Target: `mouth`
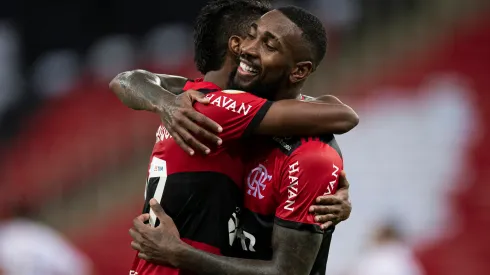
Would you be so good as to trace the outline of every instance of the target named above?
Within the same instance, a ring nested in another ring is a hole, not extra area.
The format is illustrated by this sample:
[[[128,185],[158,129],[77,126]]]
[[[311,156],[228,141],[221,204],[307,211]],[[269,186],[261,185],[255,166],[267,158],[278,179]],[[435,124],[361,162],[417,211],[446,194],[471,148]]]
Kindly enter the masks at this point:
[[[246,76],[255,76],[259,74],[260,70],[258,67],[253,65],[249,62],[247,60],[241,59],[239,65],[238,70],[239,74]]]

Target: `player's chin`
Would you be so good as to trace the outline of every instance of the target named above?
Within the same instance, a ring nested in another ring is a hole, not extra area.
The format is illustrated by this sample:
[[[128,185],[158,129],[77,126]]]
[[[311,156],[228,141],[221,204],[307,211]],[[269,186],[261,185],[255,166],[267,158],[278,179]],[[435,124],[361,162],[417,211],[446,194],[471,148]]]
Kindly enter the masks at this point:
[[[260,78],[257,76],[255,76],[251,78],[249,77],[243,78],[237,75],[237,76],[234,81],[236,86],[242,90],[250,90],[258,80]]]

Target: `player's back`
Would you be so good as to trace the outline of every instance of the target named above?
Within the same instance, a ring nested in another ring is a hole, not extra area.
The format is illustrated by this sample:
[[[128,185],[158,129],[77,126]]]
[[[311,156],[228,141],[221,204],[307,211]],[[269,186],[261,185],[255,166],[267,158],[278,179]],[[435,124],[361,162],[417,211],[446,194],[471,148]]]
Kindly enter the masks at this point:
[[[248,174],[245,178],[245,187],[244,206],[240,218],[237,242],[233,246],[236,257],[266,260],[272,260],[272,232],[274,226],[280,226],[296,230],[306,230],[316,234],[323,234],[323,240],[310,275],[325,274],[326,266],[333,229],[323,232],[319,225],[315,223],[313,214],[309,213],[309,208],[314,202],[317,196],[335,193],[340,172],[343,168],[343,162],[340,150],[333,135],[318,138],[277,138],[261,143],[262,147],[258,149],[247,165]]]
[[[149,201],[153,197],[159,200],[166,213],[173,218],[183,240],[196,248],[217,254],[228,254],[231,243],[229,232],[235,229],[229,227],[229,222],[233,220],[233,215],[238,207],[242,205],[241,184],[244,170],[241,149],[241,138],[260,122],[270,105],[267,101],[246,93],[233,91],[223,91],[213,84],[208,82],[189,82],[185,89],[193,89],[206,93],[212,103],[208,105],[196,104],[195,109],[211,118],[223,127],[223,132],[220,136],[223,141],[222,146],[212,148],[212,153],[207,156],[198,155],[190,156],[176,144],[162,124],[157,132],[157,140],[152,153],[146,190],[144,212],[150,212]],[[148,274],[184,274],[183,271],[167,267],[154,265],[140,259],[136,259],[132,270],[139,275]]]

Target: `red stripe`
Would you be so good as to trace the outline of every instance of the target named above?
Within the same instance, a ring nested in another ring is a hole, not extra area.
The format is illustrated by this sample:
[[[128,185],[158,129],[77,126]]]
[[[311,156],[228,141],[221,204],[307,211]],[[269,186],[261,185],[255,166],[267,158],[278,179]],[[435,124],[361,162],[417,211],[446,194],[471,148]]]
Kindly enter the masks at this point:
[[[136,257],[134,261],[132,270],[136,271],[138,275],[194,275],[195,273],[190,272],[178,269],[167,266],[152,264],[143,260],[138,258],[136,253]],[[183,238],[182,240],[186,243],[197,249],[218,255],[221,255],[219,248],[200,242],[195,241],[188,239]]]
[[[190,239],[182,238],[183,241],[197,249],[201,250],[218,255],[222,255],[219,248],[209,245],[204,243],[191,240]]]

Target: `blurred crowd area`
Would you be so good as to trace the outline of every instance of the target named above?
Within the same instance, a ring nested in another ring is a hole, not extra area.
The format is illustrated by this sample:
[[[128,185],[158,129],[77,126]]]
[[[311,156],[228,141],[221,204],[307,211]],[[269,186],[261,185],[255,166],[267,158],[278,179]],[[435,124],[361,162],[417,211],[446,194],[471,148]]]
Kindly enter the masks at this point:
[[[358,112],[362,121],[356,129],[338,138],[343,153],[347,175],[351,184],[352,214],[349,220],[339,225],[334,235],[327,272],[333,275],[490,275],[490,199],[490,147],[487,141],[490,136],[490,28],[488,1],[472,0],[298,0],[275,2],[279,6],[289,4],[302,6],[321,18],[327,28],[330,42],[326,60],[308,82],[304,92],[310,95],[334,94]],[[192,61],[192,26],[194,18],[206,0],[180,1],[86,1],[1,1],[0,13],[0,274],[127,274],[133,258],[128,231],[132,220],[141,210],[147,165],[159,121],[155,115],[126,109],[108,89],[108,82],[119,72],[139,68],[152,71],[198,77]]]
[[[20,118],[26,115],[27,110],[35,109],[45,100],[60,97],[70,92],[77,81],[86,82],[91,81],[105,82],[122,70],[150,64],[166,71],[177,71],[182,66],[187,66],[181,61],[193,58],[189,54],[192,49],[192,24],[200,8],[205,4],[207,0],[180,1],[173,3],[166,1],[153,1],[143,4],[137,4],[132,1],[52,1],[47,2],[29,1],[24,6],[15,1],[6,1],[7,7],[3,20],[0,20],[0,52],[2,59],[0,75],[2,86],[0,90],[0,112],[2,137],[7,139],[15,134]],[[417,9],[421,1],[415,0],[303,0],[299,1],[277,1],[277,5],[295,4],[313,10],[323,19],[328,27],[332,39],[331,54],[337,52],[344,35],[361,35],[368,21],[383,24],[390,22],[390,18],[404,15]],[[91,77],[80,80],[80,76]]]

